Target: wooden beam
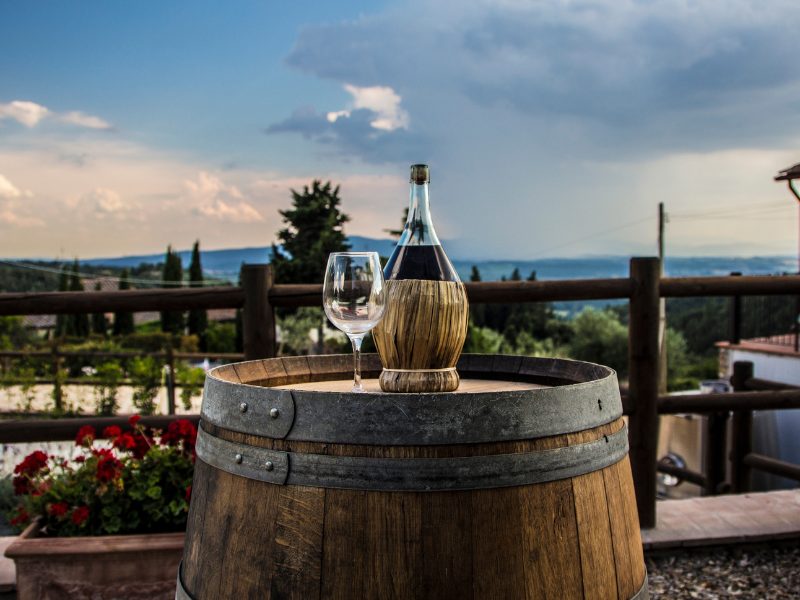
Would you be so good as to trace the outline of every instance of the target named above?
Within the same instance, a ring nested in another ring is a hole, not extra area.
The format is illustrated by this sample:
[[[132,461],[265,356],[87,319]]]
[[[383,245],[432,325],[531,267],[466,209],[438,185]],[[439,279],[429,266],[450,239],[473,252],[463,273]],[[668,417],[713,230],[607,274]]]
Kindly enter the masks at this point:
[[[744,456],[743,461],[746,466],[768,472],[768,473],[795,480],[800,482],[800,465],[798,465],[759,454],[753,453],[749,453]]]
[[[69,440],[73,440],[81,426],[89,425],[95,428],[98,435],[102,434],[104,428],[113,425],[119,426],[124,430],[130,430],[128,422],[129,416],[115,416],[111,417],[88,417],[49,419],[0,421],[0,443],[18,443]],[[159,429],[164,429],[177,418],[173,416],[143,416],[140,421],[143,426]],[[196,425],[200,420],[200,415],[184,415],[180,417],[187,419]]]
[[[800,275],[788,275],[786,276],[751,276],[731,277],[727,276],[713,277],[665,278],[661,280],[660,290],[663,297],[695,297],[718,296],[755,295],[792,295],[800,293]]]
[[[659,329],[659,287],[660,261],[656,258],[632,258],[630,265],[632,286],[630,303],[629,334],[629,386],[628,395],[636,411],[629,417],[631,466],[635,486],[640,525],[644,528],[656,527],[656,477],[658,434]]]
[[[108,312],[131,312],[226,308],[238,308],[244,304],[244,291],[238,287],[228,286],[224,287],[194,288],[81,292],[0,293],[0,315],[69,314]]]
[[[242,282],[245,298],[242,316],[243,341],[245,360],[253,360],[274,357],[276,352],[276,338],[274,309],[270,300],[270,292],[273,285],[272,266],[265,264],[253,264],[242,266]],[[317,300],[321,306],[321,293]]]
[[[775,410],[800,408],[800,388],[791,390],[782,390],[755,392],[739,392],[720,394],[670,395],[658,397],[658,414],[700,413],[711,413],[723,410]]]

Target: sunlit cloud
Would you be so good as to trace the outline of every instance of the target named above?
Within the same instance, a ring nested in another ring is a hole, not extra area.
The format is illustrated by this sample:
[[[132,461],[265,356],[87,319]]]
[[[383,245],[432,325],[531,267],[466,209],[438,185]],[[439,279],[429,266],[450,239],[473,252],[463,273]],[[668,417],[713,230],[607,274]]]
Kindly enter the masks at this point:
[[[96,116],[88,115],[78,111],[72,111],[60,116],[60,120],[63,122],[80,126],[92,129],[104,130],[113,128],[110,123]]]
[[[0,104],[0,120],[7,119],[12,119],[30,128],[35,126],[43,119],[51,113],[46,107],[33,102],[16,100],[5,104]]]
[[[2,174],[0,174],[0,198],[5,199],[14,199],[22,197],[31,197],[33,193],[28,190],[21,190],[18,188]]]
[[[196,180],[189,180],[185,182],[188,200],[194,204],[193,210],[194,214],[222,221],[237,223],[246,223],[256,221],[263,221],[263,217],[253,205],[245,199],[241,191],[234,185],[227,184],[217,177],[206,172],[200,172]]]
[[[25,228],[28,227],[36,227],[44,225],[43,221],[26,213],[26,207],[20,205],[19,200],[23,198],[30,198],[34,195],[28,190],[22,190],[17,187],[7,178],[2,174],[0,174],[0,224]]]
[[[64,113],[57,113],[44,106],[31,101],[17,100],[0,105],[0,120],[11,119],[29,128],[35,127],[47,118],[63,123],[91,129],[102,130],[112,129],[111,124],[101,118],[78,111],[72,111]]]
[[[408,113],[400,106],[402,99],[391,87],[383,86],[361,87],[345,83],[344,89],[353,96],[352,108],[327,113],[327,120],[332,123],[342,117],[350,117],[352,109],[365,109],[375,113],[375,118],[369,122],[373,128],[381,130],[390,131],[401,128],[408,129],[410,119]]]

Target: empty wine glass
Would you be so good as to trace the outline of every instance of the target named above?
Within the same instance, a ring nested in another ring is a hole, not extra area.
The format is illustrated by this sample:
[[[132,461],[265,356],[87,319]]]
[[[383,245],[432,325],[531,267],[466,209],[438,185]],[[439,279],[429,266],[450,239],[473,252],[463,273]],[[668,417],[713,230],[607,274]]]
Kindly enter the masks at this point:
[[[348,336],[352,344],[354,356],[354,381],[353,392],[363,392],[360,369],[360,349],[364,337],[380,320],[383,316],[386,304],[385,282],[377,252],[340,252],[330,254],[326,271],[323,290],[323,304],[326,315],[333,324]]]

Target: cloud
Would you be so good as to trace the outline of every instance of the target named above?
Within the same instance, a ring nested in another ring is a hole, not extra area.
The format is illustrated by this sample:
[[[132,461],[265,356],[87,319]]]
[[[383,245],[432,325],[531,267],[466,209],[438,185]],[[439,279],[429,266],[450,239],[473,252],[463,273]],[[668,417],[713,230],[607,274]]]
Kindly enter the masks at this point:
[[[201,170],[196,181],[186,180],[185,185],[188,200],[196,205],[192,209],[194,214],[222,221],[234,223],[248,223],[256,221],[263,221],[263,217],[253,205],[245,200],[240,190],[234,185],[225,184],[221,179]]]
[[[88,115],[79,111],[74,111],[63,113],[56,113],[44,106],[30,101],[17,100],[4,104],[0,104],[0,122],[4,119],[12,119],[29,128],[35,127],[46,119],[52,119],[58,122],[96,130],[107,130],[112,129],[111,124],[97,116]]]
[[[773,0],[767,9],[759,0],[717,0],[644,2],[637,0],[609,0],[518,2],[475,1],[442,3],[434,7],[420,1],[401,8],[407,14],[426,14],[424,19],[399,18],[400,8],[346,22],[307,27],[300,33],[287,60],[288,65],[325,79],[366,89],[379,85],[397,93],[418,129],[435,137],[475,125],[472,112],[459,108],[466,101],[478,109],[515,115],[521,125],[546,136],[567,127],[580,142],[579,153],[589,145],[605,149],[612,143],[616,152],[712,150],[747,144],[766,145],[777,140],[787,141],[800,126],[797,98],[800,93],[800,40],[791,27],[800,14],[800,5],[790,0]]]
[[[28,190],[21,190],[14,185],[10,180],[0,173],[0,224],[22,227],[40,226],[44,224],[39,218],[25,215],[25,208],[20,209],[18,201],[23,198],[30,198],[34,195]]]
[[[0,120],[7,119],[13,119],[30,128],[35,126],[43,119],[50,114],[50,111],[44,106],[28,101],[13,101],[6,104],[0,104]]]
[[[92,129],[105,130],[113,128],[108,122],[96,116],[88,115],[78,111],[74,111],[63,114],[60,118],[62,122],[68,123]]]
[[[319,113],[313,108],[305,107],[296,110],[290,117],[281,122],[271,125],[264,131],[268,134],[287,133],[297,133],[308,139],[313,140],[329,148],[333,155],[355,155],[370,163],[378,164],[401,161],[415,161],[421,149],[425,147],[425,139],[422,135],[409,131],[402,124],[403,111],[393,115],[386,113],[382,114],[368,108],[354,108],[336,112]]]
[[[32,193],[28,190],[20,190],[15,186],[2,174],[0,174],[0,199],[13,199],[32,196]]]
[[[397,129],[408,129],[409,123],[409,115],[400,105],[402,98],[390,87],[382,86],[360,87],[345,83],[344,87],[353,97],[352,108],[358,109],[365,109],[374,113],[376,118],[369,123],[373,128],[381,130],[390,131]],[[353,109],[350,108],[327,113],[328,122],[334,122],[341,117],[349,117]]]

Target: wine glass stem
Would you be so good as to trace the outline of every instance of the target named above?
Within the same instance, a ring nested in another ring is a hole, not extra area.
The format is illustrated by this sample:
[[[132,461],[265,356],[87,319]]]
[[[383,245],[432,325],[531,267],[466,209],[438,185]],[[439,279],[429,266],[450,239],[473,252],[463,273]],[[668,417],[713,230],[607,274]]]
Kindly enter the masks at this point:
[[[354,363],[354,382],[353,391],[364,391],[361,382],[361,354],[360,352],[363,339],[363,336],[355,336],[351,337],[351,341],[353,349]]]

